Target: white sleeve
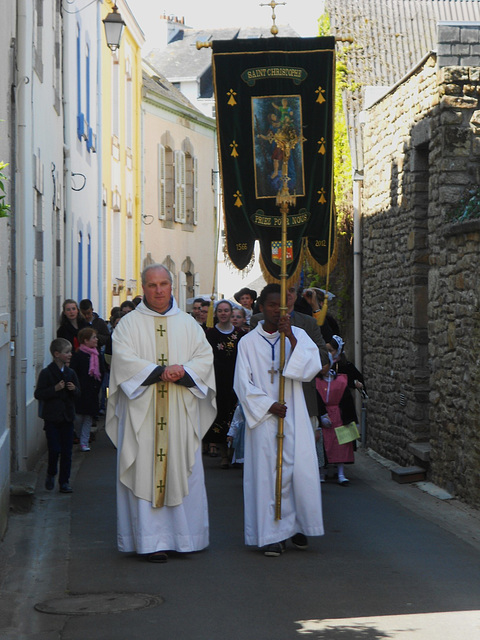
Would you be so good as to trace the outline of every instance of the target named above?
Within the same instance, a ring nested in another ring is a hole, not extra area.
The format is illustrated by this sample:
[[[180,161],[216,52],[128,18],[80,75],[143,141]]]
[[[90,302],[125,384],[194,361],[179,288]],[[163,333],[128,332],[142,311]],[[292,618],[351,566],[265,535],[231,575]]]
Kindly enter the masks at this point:
[[[234,379],[234,389],[245,415],[246,423],[250,428],[254,428],[270,417],[269,408],[279,399],[271,397],[262,389],[256,386],[253,381],[253,373],[249,356],[252,346],[249,341],[243,339],[238,344],[238,348]]]

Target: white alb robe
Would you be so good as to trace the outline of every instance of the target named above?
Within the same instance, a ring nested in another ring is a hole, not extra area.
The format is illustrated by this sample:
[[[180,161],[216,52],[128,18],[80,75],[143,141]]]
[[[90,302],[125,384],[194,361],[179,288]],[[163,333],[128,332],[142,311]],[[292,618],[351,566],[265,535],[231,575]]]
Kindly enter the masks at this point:
[[[324,534],[320,484],[314,437],[301,383],[310,380],[321,370],[321,363],[317,346],[301,328],[292,327],[297,343],[292,353],[290,343],[286,338],[286,358],[284,370],[287,413],[284,424],[281,519],[275,521],[275,494],[278,418],[268,411],[274,402],[278,402],[279,382],[279,373],[275,373],[273,384],[269,371],[272,367],[272,345],[279,335],[278,331],[272,335],[264,331],[262,322],[239,342],[234,382],[234,389],[244,412],[247,426],[245,434],[244,493],[245,541],[247,545],[256,545],[260,547],[287,539],[300,532],[310,537]],[[279,341],[274,348],[274,367],[278,372],[280,347]]]
[[[156,367],[155,318],[161,315],[141,304],[121,320],[113,334],[113,350],[106,424],[107,433],[117,448],[117,540],[120,551],[151,553],[159,550],[194,551],[209,546],[208,511],[200,443],[216,414],[213,354],[202,329],[191,316],[179,310],[174,300],[171,310],[162,316],[167,324],[168,364],[182,364],[197,385],[189,388],[168,382],[169,405],[168,458],[165,506],[158,508],[152,507],[153,497],[155,401],[156,385],[142,386],[143,382]]]

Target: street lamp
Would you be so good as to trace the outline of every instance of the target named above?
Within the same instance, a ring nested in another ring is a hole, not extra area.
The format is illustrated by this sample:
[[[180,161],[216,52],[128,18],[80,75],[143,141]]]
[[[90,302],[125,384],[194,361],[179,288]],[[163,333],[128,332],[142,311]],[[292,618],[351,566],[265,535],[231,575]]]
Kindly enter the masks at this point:
[[[108,47],[113,51],[115,51],[119,48],[122,34],[125,23],[123,20],[116,4],[113,4],[112,11],[103,21],[105,29],[105,33]]]

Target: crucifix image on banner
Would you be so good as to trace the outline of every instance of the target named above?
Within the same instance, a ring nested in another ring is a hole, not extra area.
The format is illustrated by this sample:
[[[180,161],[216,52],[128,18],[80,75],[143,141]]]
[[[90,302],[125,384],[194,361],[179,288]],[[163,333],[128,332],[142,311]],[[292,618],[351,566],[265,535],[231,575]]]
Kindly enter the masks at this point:
[[[302,141],[302,119],[301,96],[292,96],[278,95],[280,96],[252,97],[253,139],[256,198],[275,198],[284,185],[282,178],[287,178],[286,187],[291,195],[301,196],[305,195],[305,185],[303,161],[303,144],[295,144],[291,150],[288,158],[287,167],[288,175],[284,176],[284,167],[285,153],[283,141]]]

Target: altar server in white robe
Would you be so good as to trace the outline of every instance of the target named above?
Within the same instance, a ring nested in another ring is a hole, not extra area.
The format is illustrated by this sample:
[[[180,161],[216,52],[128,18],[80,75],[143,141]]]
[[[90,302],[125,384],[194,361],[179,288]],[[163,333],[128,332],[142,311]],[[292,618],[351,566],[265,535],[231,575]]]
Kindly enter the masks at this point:
[[[120,321],[112,336],[113,347],[106,426],[107,433],[118,450],[117,459],[117,542],[120,551],[144,554],[152,562],[167,562],[168,551],[191,552],[205,548],[209,542],[208,509],[201,452],[201,441],[216,416],[215,387],[212,350],[200,325],[189,315],[180,310],[172,294],[172,282],[170,272],[163,265],[150,265],[142,273],[143,301]]]
[[[307,536],[319,536],[324,534],[319,474],[312,428],[303,393],[302,382],[311,380],[322,368],[317,346],[302,329],[291,326],[289,315],[280,317],[280,287],[276,284],[268,284],[258,299],[265,320],[239,342],[234,382],[234,387],[246,419],[244,474],[244,497],[245,543],[262,548],[266,556],[277,557],[286,549],[286,540],[290,538],[295,547],[305,549],[308,545]],[[281,519],[275,520],[275,495],[278,417],[284,417]],[[278,404],[279,390],[280,332],[285,333],[285,404]]]

